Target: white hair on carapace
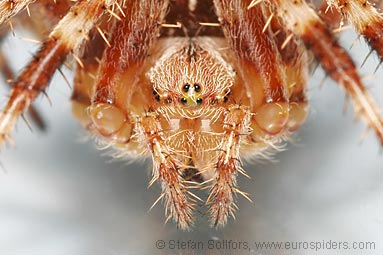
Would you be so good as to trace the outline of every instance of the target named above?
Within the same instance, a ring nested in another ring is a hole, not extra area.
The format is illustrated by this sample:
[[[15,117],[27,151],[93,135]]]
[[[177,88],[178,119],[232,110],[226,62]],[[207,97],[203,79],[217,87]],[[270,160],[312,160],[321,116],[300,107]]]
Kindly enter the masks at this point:
[[[229,91],[234,82],[235,74],[233,67],[226,62],[221,55],[220,46],[214,41],[209,38],[202,37],[192,39],[182,38],[172,42],[162,56],[149,71],[147,75],[153,85],[153,89],[164,98],[171,98],[176,105],[184,93],[182,89],[185,84],[198,84],[201,88],[200,96],[204,101],[222,97]]]

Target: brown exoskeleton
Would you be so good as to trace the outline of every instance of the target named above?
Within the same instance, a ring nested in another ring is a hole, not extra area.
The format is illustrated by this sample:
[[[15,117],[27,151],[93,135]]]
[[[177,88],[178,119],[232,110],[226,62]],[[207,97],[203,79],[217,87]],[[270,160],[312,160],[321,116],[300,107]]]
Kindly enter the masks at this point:
[[[54,3],[49,0],[34,1],[3,1],[0,5],[0,23],[4,23],[30,4],[29,10],[35,22],[45,15],[50,15],[50,23],[31,25],[31,29],[37,32],[54,26],[55,21],[59,21],[33,59],[16,80],[9,99],[0,116],[0,142],[5,142],[9,138],[19,116],[28,109],[31,103],[47,86],[52,75],[63,63],[67,55],[71,53],[76,61],[72,110],[78,121],[93,134],[114,147],[120,154],[151,155],[153,159],[153,182],[160,181],[162,193],[157,201],[164,199],[168,218],[173,218],[180,228],[187,229],[193,224],[193,210],[198,197],[190,191],[190,186],[199,183],[210,188],[206,201],[212,225],[223,226],[236,210],[235,197],[237,193],[247,197],[246,193],[238,189],[236,179],[238,173],[246,174],[241,165],[241,157],[253,157],[264,153],[282,142],[302,125],[307,115],[306,83],[308,79],[312,52],[329,76],[343,87],[351,98],[358,114],[383,142],[383,124],[374,101],[363,86],[351,58],[338,44],[328,27],[334,26],[334,19],[329,19],[325,11],[318,13],[304,1],[282,0],[255,1],[245,0],[184,1],[148,0],[117,1],[103,0],[58,1]],[[334,6],[352,22],[381,57],[382,39],[379,28],[382,18],[372,5],[354,1],[328,1],[329,6]],[[364,13],[365,20],[355,19],[356,11]],[[19,23],[16,15],[15,24]]]

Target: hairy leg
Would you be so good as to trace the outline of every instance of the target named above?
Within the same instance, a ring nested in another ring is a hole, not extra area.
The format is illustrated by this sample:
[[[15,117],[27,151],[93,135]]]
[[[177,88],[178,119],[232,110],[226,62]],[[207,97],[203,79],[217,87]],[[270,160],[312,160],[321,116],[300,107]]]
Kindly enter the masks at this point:
[[[215,168],[215,172],[210,190],[209,196],[206,202],[209,206],[210,220],[213,226],[224,226],[226,223],[229,216],[234,217],[234,213],[237,207],[235,203],[235,195],[239,193],[246,196],[247,195],[237,188],[236,177],[239,171],[240,172],[244,173],[241,164],[239,153],[240,145],[242,140],[251,133],[250,123],[251,115],[250,110],[246,107],[238,105],[231,105],[225,113],[223,129],[224,128],[223,138],[220,147],[219,146],[218,158]]]
[[[6,82],[11,88],[10,83],[14,78],[14,73],[10,66],[8,64],[9,61],[5,55],[1,52],[0,53],[0,71]],[[43,119],[39,113],[33,105],[31,106],[30,106],[27,112],[27,113],[31,118],[34,124],[41,130],[45,130],[46,128],[46,124],[45,124]]]
[[[73,89],[71,98],[72,114],[82,126],[91,132],[94,128],[91,118],[88,113],[88,109],[91,104],[91,100],[95,90],[95,81],[101,58],[105,48],[107,46],[101,36],[96,31],[92,31],[90,35],[91,40],[87,41],[79,50],[76,54],[80,58],[80,62],[76,62],[75,74],[73,84]]]
[[[327,74],[342,87],[343,87],[352,100],[355,110],[357,116],[362,118],[366,123],[370,127],[374,130],[379,139],[383,144],[383,121],[375,101],[368,92],[360,79],[356,67],[351,58],[347,53],[337,42],[328,28],[320,19],[313,9],[308,6],[305,1],[279,0],[270,0],[279,16],[289,30],[293,32],[303,41],[307,48],[311,50]],[[305,13],[305,15],[300,14]]]
[[[32,102],[46,87],[57,68],[62,64],[67,54],[72,50],[79,46],[86,38],[89,32],[112,2],[103,0],[93,1],[82,0],[78,2],[71,8],[69,13],[64,17],[52,32],[48,38],[29,64],[23,71],[14,83],[9,99],[4,109],[0,114],[0,144],[2,144],[10,135],[14,127],[19,116],[29,107]]]
[[[21,11],[28,7],[28,5],[34,2],[36,0],[5,0],[0,2],[0,25],[10,20],[10,18],[11,18],[16,15]]]
[[[215,0],[214,2],[220,22],[231,47],[236,53],[240,63],[240,70],[238,70],[243,78],[245,87],[248,92],[252,112],[256,113],[252,119],[253,136],[255,141],[262,141],[272,135],[280,134],[285,128],[289,113],[288,91],[280,54],[278,50],[271,31],[267,23],[268,15],[262,3],[249,10],[247,8],[251,1],[243,1]]]
[[[68,11],[70,7],[70,2],[63,0],[58,0],[54,2],[50,0],[40,0],[29,5],[30,12],[28,14],[24,12],[12,18],[13,27],[15,28],[20,26],[24,29],[28,29],[28,31],[33,33],[39,39],[44,38],[48,35],[47,32],[50,32],[59,21]],[[9,60],[1,51],[0,53],[0,71],[7,82],[6,83],[11,86],[15,76],[13,71],[8,64]],[[32,106],[29,107],[27,114],[31,117],[32,121],[39,129],[43,130],[47,127],[38,111]],[[4,24],[0,29],[0,43],[2,43],[4,37],[9,33],[10,29],[6,24]],[[46,22],[41,22],[42,18],[46,20]]]
[[[361,0],[327,0],[330,7],[335,7],[341,14],[344,18],[351,22],[351,23],[355,28],[357,32],[363,36],[370,45],[377,53],[382,61],[383,57],[383,19],[382,15],[378,11],[369,1]]]
[[[273,16],[270,23],[271,30],[273,31],[275,41],[281,56],[283,67],[284,65],[286,76],[286,81],[290,106],[289,109],[289,118],[287,123],[288,131],[292,132],[298,129],[304,122],[308,113],[308,101],[306,93],[306,87],[308,83],[310,67],[312,61],[302,42],[293,38],[293,34],[286,29],[281,21],[278,17]]]
[[[182,171],[181,167],[182,163],[176,161],[173,154],[166,145],[163,133],[164,132],[160,122],[160,117],[157,113],[149,112],[142,115],[139,120],[138,129],[140,132],[146,139],[153,158],[153,177],[149,185],[156,181],[159,181],[162,189],[162,193],[159,198],[165,201],[167,220],[172,219],[176,222],[178,227],[184,230],[188,230],[191,226],[193,222],[192,212],[194,207],[194,199],[189,196],[196,196],[187,190],[184,179],[182,177]]]
[[[95,83],[95,90],[91,100],[91,105],[89,109],[90,115],[96,132],[105,137],[113,135],[124,126],[132,126],[133,121],[129,115],[131,111],[131,102],[134,91],[138,89],[137,86],[138,77],[142,69],[143,64],[159,31],[161,23],[165,15],[167,9],[168,1],[140,1],[136,0],[127,3],[123,9],[125,17],[122,19],[114,21],[110,38],[105,38],[109,47],[106,48],[100,64]],[[109,121],[108,116],[114,118],[113,122]]]

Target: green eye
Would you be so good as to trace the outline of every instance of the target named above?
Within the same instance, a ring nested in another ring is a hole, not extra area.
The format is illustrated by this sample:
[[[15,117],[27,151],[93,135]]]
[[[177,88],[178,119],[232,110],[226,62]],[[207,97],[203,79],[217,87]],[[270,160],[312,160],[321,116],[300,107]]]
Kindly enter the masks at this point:
[[[201,99],[203,98],[198,98],[196,101],[197,104],[200,105],[201,105],[203,100]]]

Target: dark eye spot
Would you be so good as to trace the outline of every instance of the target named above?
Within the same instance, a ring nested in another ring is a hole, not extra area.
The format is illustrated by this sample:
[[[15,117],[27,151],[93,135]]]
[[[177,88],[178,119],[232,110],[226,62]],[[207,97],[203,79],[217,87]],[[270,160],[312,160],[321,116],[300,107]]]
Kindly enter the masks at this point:
[[[223,99],[223,103],[227,103],[228,101],[228,97],[226,95]]]
[[[187,103],[187,99],[185,98],[181,98],[181,103],[184,105],[188,104]]]
[[[194,88],[196,92],[200,92],[201,88],[199,84],[194,84]]]
[[[160,100],[160,95],[157,94],[155,97],[155,99],[158,103]]]
[[[157,91],[153,90],[153,95],[157,95],[158,94]]]
[[[184,92],[188,92],[188,91],[190,87],[190,85],[188,83],[183,86],[183,90]]]
[[[197,104],[200,105],[201,105],[203,100],[201,99],[203,98],[198,98],[196,101]]]

